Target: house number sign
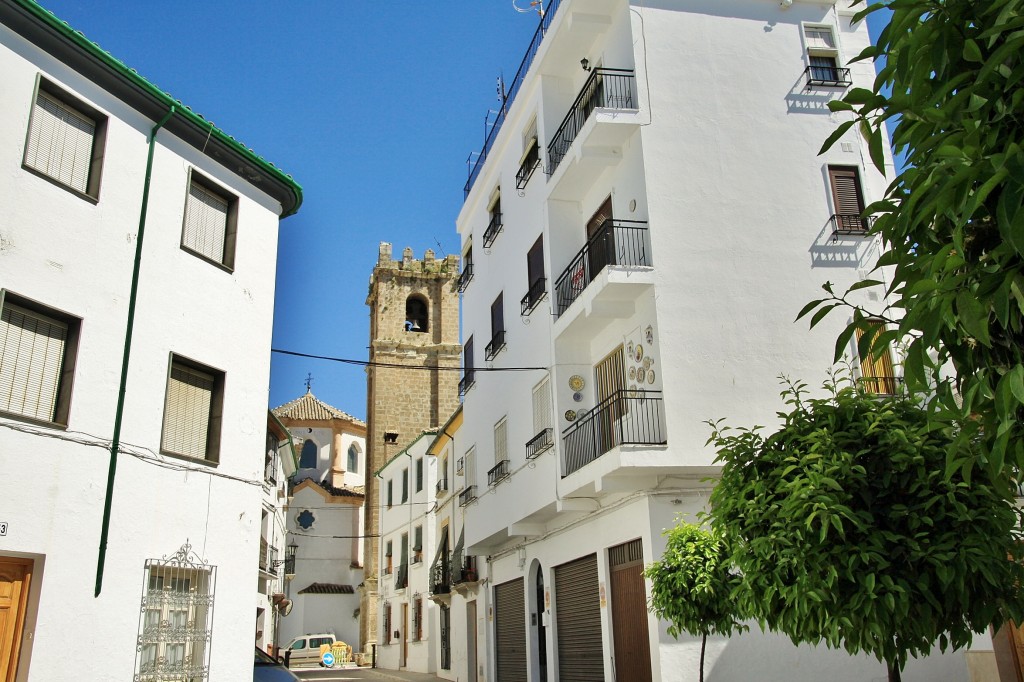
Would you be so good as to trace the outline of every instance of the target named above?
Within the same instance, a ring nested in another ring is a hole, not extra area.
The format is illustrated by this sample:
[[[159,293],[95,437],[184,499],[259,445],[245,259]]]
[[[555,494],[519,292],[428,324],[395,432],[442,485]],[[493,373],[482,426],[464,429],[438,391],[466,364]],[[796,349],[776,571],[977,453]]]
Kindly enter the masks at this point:
[[[0,521],[0,537],[2,537],[6,536],[8,527],[8,522],[4,521]]]

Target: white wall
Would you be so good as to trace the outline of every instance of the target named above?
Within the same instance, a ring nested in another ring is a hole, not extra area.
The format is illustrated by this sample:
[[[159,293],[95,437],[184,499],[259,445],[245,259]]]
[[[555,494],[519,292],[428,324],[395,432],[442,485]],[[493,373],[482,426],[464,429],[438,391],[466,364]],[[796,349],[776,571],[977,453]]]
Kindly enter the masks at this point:
[[[133,675],[144,560],[169,556],[188,540],[199,555],[218,567],[210,675],[218,680],[244,680],[254,631],[253,587],[257,581],[266,407],[279,205],[224,168],[162,131],[157,139],[122,436],[138,452],[159,452],[169,353],[178,353],[226,372],[219,464],[213,468],[158,456],[174,468],[189,464],[192,472],[168,469],[129,455],[119,456],[102,594],[92,596],[108,459],[105,449],[85,445],[108,442],[112,434],[149,131],[154,124],[0,26],[0,161],[0,194],[19,199],[0,204],[0,286],[83,319],[68,430],[32,426],[0,417],[0,465],[7,473],[2,493],[9,532],[0,542],[0,554],[26,553],[45,558],[45,574],[39,574],[38,614],[26,635],[19,680],[51,680],[63,677],[67,661],[51,652],[66,650],[69,626],[107,644],[104,655],[77,658],[76,671],[84,680],[120,680]],[[36,76],[38,72],[109,117],[99,203],[91,203],[20,167]],[[188,169],[194,167],[238,196],[238,234],[234,273],[228,273],[179,248]]]

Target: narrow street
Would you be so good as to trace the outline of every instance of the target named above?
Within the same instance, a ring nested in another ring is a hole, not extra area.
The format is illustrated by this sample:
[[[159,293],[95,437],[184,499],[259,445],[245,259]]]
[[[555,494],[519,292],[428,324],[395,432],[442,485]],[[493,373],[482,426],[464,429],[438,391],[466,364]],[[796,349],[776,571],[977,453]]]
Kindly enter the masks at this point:
[[[353,680],[387,680],[401,682],[441,682],[441,678],[428,674],[412,672],[365,668],[335,669],[311,668],[295,668],[291,671],[302,680],[315,680],[327,682],[339,682]]]

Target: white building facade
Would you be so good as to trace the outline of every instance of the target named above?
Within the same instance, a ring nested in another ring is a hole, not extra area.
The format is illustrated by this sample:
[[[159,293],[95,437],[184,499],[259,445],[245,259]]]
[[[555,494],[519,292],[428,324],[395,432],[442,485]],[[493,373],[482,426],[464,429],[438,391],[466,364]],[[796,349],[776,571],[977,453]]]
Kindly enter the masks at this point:
[[[308,391],[300,398],[273,409],[272,413],[288,428],[297,454],[297,469],[289,481],[289,497],[285,513],[290,561],[285,594],[292,602],[291,613],[280,621],[278,646],[283,647],[299,635],[328,633],[358,650],[359,586],[363,580],[362,534],[364,511],[366,423],[322,401]]]
[[[375,666],[379,668],[427,673],[436,671],[436,622],[434,605],[430,600],[430,550],[435,544],[435,519],[436,459],[427,452],[436,435],[436,431],[425,431],[404,449],[395,455],[376,472],[381,492],[379,517],[381,537],[379,563],[378,603],[379,625]]]
[[[30,0],[0,2],[0,240],[0,465],[5,473],[0,488],[0,608],[9,627],[0,628],[0,678],[21,682],[66,679],[70,662],[76,678],[94,680],[251,679],[248,666],[256,633],[254,591],[259,581],[266,445],[266,411],[279,220],[299,209],[302,189],[289,178]],[[103,655],[67,655],[69,640],[102,645]],[[104,508],[109,509],[109,534],[103,547]],[[116,472],[110,466],[113,440],[117,439]]]
[[[827,280],[840,290],[869,275],[880,245],[866,234],[863,207],[882,197],[887,179],[870,164],[866,142],[854,129],[823,156],[817,150],[844,118],[826,107],[850,87],[870,87],[875,75],[871,63],[846,64],[869,43],[867,31],[842,3],[747,0],[654,3],[622,0],[556,0],[549,4],[520,74],[508,85],[505,106],[471,172],[457,226],[463,242],[463,420],[452,455],[464,470],[454,489],[464,514],[465,554],[477,556],[487,585],[480,590],[487,663],[459,680],[682,680],[696,675],[701,639],[672,637],[646,607],[649,588],[641,570],[664,551],[662,530],[705,509],[714,468],[706,420],[724,417],[733,425],[774,424],[782,373],[818,386],[832,365],[835,339],[848,320],[833,314],[812,331],[792,320]],[[706,668],[710,679],[884,680],[885,667],[876,660],[790,644],[786,638],[762,633],[711,641]],[[962,653],[909,662],[904,680],[966,680],[968,670]],[[878,393],[896,390],[890,357],[882,366],[855,367],[857,375]]]

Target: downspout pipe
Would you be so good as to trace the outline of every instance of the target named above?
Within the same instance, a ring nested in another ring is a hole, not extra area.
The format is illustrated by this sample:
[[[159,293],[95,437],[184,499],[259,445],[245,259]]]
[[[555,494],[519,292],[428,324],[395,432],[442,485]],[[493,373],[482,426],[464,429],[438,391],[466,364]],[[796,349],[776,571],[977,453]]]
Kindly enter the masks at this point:
[[[155,142],[157,133],[176,112],[177,107],[172,104],[166,115],[153,127],[150,135],[134,263],[118,396],[110,454],[97,565],[94,596],[99,597],[102,587],[112,503],[113,487],[116,472],[117,456],[119,451],[129,363],[140,274],[143,242],[148,210],[148,206]]]

